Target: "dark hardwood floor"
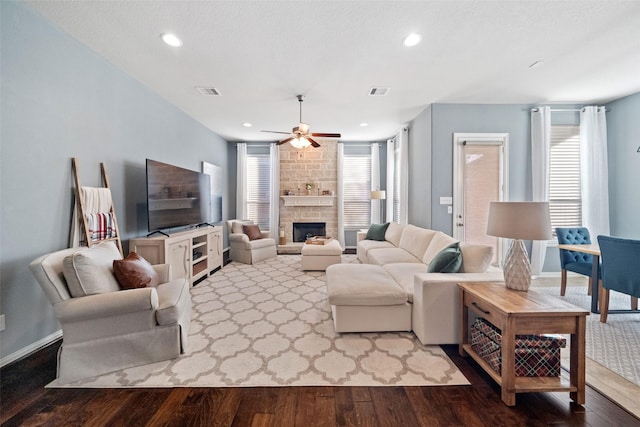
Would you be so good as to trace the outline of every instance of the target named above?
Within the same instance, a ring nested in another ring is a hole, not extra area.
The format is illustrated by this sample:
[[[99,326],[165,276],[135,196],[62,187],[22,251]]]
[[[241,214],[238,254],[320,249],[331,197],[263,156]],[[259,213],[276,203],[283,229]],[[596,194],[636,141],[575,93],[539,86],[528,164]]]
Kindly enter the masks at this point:
[[[1,425],[98,426],[140,426],[144,425],[197,426],[313,426],[317,425],[412,426],[615,426],[640,426],[640,421],[591,388],[587,389],[586,406],[573,406],[567,393],[519,394],[516,407],[507,407],[501,401],[498,386],[470,360],[461,358],[457,353],[457,346],[444,346],[447,353],[471,382],[472,386],[416,387],[291,387],[269,388],[184,388],[162,389],[44,389],[45,385],[55,378],[55,357],[59,342],[0,370],[0,421]]]

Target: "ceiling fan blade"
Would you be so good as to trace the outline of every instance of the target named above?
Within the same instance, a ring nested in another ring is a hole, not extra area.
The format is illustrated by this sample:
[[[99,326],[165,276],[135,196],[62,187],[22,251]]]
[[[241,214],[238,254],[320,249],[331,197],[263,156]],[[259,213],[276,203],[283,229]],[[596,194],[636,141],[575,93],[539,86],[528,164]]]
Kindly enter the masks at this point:
[[[278,142],[277,144],[280,145],[284,144],[294,139],[294,137],[291,137],[287,138]]]
[[[287,134],[287,135],[291,133],[291,132],[274,131],[266,130],[261,130],[261,132],[274,133],[283,134]]]
[[[342,134],[338,133],[311,133],[311,136],[318,137],[338,138],[340,138]]]
[[[312,146],[316,148],[320,147],[320,144],[311,138],[307,136],[305,138],[310,142]]]

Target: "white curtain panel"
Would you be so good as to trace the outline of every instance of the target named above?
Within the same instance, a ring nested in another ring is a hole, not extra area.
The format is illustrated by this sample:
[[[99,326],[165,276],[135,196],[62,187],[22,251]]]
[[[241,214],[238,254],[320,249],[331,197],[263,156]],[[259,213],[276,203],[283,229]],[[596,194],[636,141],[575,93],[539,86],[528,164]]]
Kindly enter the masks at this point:
[[[588,228],[594,242],[598,235],[610,235],[609,208],[608,175],[607,136],[605,107],[590,106],[582,108],[580,116],[580,146],[581,168],[582,216],[583,226]]]
[[[279,212],[280,200],[279,196],[280,192],[280,169],[279,167],[280,163],[279,148],[276,143],[270,143],[270,201],[269,212],[271,237],[278,239],[279,223]]]
[[[380,190],[380,169],[379,146],[378,142],[371,144],[371,190]],[[371,199],[371,224],[378,224],[382,222],[381,213],[381,205],[382,201],[378,199]]]
[[[550,150],[551,128],[550,117],[551,113],[549,106],[531,109],[531,150],[532,172],[532,199],[536,202],[549,202],[549,170]],[[531,257],[531,269],[533,275],[540,275],[545,258],[546,253],[547,241],[533,241]]]
[[[408,138],[408,127],[404,126],[401,130],[396,141],[399,145],[400,167],[400,184],[399,186],[400,190],[399,207],[399,224],[408,224],[408,159],[409,155]]]
[[[247,193],[247,182],[246,178],[247,172],[247,150],[246,143],[237,143],[237,179],[236,202],[236,218],[241,219],[247,219],[247,207],[246,203]]]
[[[388,221],[393,221],[394,190],[395,150],[395,144],[394,139],[389,139],[387,142],[387,158],[386,195],[387,199],[386,208],[386,217]]]
[[[344,171],[344,146],[341,142],[336,145],[338,150],[337,157],[337,200],[338,222],[337,238],[342,248],[345,248],[344,215],[344,191],[343,187]]]

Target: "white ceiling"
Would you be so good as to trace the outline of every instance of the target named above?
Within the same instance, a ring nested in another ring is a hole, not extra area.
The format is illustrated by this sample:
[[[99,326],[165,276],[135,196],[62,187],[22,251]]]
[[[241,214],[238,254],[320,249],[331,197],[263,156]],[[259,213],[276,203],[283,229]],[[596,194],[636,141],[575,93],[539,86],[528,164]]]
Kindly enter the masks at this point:
[[[88,1],[25,1],[37,12],[227,140],[276,140],[279,135],[260,133],[261,129],[288,131],[299,122],[297,94],[307,95],[303,107],[303,120],[311,125],[311,132],[341,132],[344,140],[378,140],[393,136],[401,125],[413,119],[430,103],[601,103],[640,91],[640,1],[286,1]],[[165,32],[174,32],[185,44],[180,48],[168,47],[158,37]],[[402,38],[413,31],[423,35],[422,43],[412,48],[403,47]],[[194,89],[198,86],[216,87],[223,96],[207,98]],[[391,87],[386,97],[367,96],[372,86]],[[540,67],[528,68],[535,61],[544,61]],[[253,123],[253,128],[243,128],[243,122]]]

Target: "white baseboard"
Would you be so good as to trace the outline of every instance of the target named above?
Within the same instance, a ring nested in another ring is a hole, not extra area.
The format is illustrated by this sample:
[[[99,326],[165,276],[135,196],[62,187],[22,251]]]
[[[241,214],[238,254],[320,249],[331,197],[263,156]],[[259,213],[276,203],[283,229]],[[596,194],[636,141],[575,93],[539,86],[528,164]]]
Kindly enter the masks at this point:
[[[0,359],[0,367],[3,367],[11,363],[29,355],[41,349],[54,342],[62,337],[62,331],[61,329],[57,331],[44,338]]]

